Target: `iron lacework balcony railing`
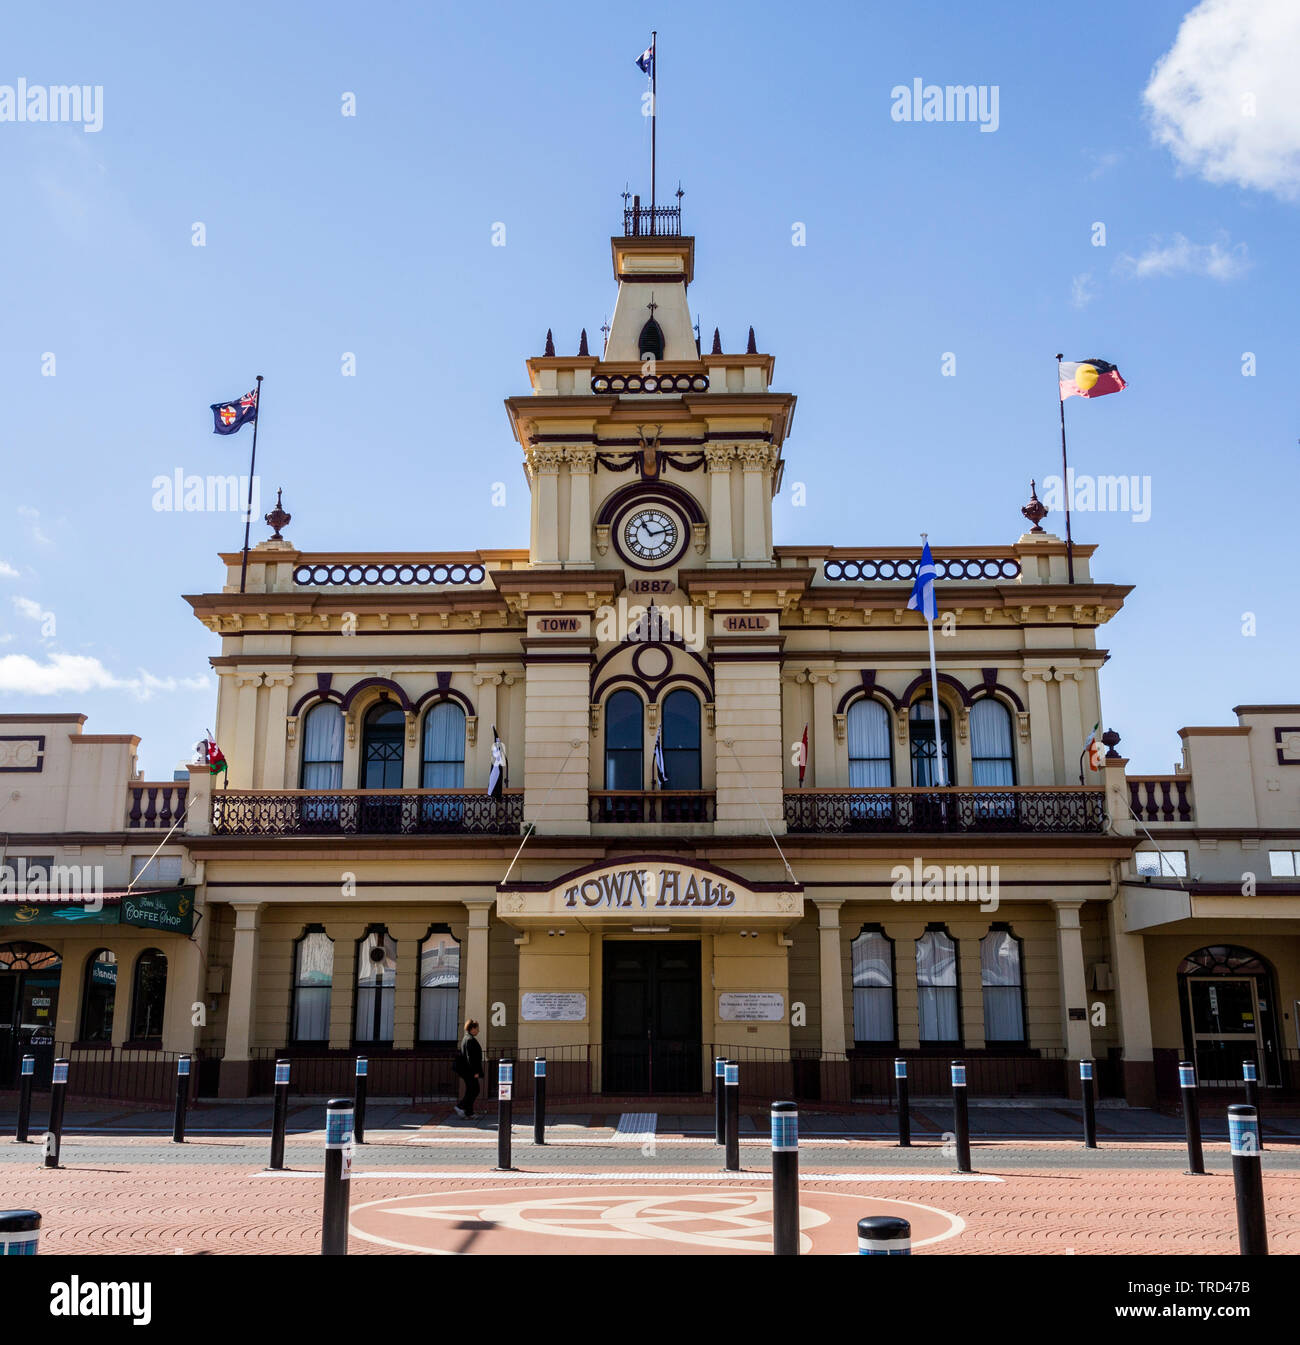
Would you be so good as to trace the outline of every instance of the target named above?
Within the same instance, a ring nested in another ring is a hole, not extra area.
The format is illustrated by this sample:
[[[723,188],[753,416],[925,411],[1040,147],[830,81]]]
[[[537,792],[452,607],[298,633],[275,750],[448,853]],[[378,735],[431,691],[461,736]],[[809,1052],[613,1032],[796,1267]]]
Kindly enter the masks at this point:
[[[589,795],[589,819],[592,823],[621,824],[652,823],[706,823],[715,820],[715,794],[711,791],[659,790],[645,791],[617,790],[613,791],[592,791]]]
[[[896,788],[868,789],[808,789],[785,792],[785,821],[789,833],[989,833],[1098,834],[1106,830],[1105,790],[1052,787],[1017,787],[970,789],[949,787],[944,789]]]
[[[428,790],[404,791],[373,790],[324,792],[303,790],[259,791],[220,790],[213,796],[213,833],[217,835],[258,836],[423,835],[448,834],[518,834],[523,818],[523,790],[509,790],[496,799],[481,791]]]
[[[624,237],[657,236],[681,236],[681,205],[672,207],[662,206],[641,206],[640,197],[636,195],[633,199],[633,204],[624,208]]]

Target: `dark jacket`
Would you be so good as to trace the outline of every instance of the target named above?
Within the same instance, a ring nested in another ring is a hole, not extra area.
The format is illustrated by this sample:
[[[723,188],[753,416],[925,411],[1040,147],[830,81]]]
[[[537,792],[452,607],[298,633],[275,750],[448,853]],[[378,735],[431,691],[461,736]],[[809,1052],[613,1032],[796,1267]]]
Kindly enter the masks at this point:
[[[468,1076],[477,1077],[482,1075],[483,1067],[483,1060],[482,1049],[477,1039],[473,1034],[466,1033],[461,1043],[460,1048],[466,1062]]]

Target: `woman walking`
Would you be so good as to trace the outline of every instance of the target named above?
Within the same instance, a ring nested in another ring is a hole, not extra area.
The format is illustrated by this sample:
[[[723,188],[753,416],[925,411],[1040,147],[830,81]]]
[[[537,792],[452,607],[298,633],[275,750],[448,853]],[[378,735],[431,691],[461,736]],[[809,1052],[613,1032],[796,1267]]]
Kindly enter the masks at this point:
[[[464,1093],[454,1111],[464,1118],[472,1118],[474,1105],[480,1091],[479,1081],[482,1077],[483,1059],[481,1046],[476,1039],[480,1027],[476,1020],[468,1019],[464,1025],[465,1031],[455,1063],[455,1071],[464,1082]]]

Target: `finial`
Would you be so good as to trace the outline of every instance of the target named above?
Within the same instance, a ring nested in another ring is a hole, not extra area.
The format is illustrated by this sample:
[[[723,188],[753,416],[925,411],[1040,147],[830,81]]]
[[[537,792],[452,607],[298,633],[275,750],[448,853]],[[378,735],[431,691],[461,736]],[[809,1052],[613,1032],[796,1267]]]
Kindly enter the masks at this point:
[[[675,194],[678,201],[678,208],[680,211],[681,200],[685,193],[682,188],[679,180]]]
[[[756,354],[757,352],[754,328],[750,325],[748,336],[748,341],[746,351],[747,354]]]
[[[1114,729],[1107,729],[1101,736],[1101,740],[1107,749],[1106,756],[1108,760],[1118,758],[1120,754],[1115,750],[1121,740],[1121,736]]]
[[[587,333],[585,327],[581,331],[578,353],[579,356],[588,356],[589,354]]]
[[[551,329],[548,329],[545,343],[544,356],[552,358],[555,354],[555,348]]]
[[[715,326],[712,342],[711,354],[718,355],[723,354],[721,345],[719,328]]]
[[[271,540],[283,540],[281,532],[292,520],[292,516],[282,509],[282,488],[278,488],[276,505],[274,510],[264,516],[264,521],[274,530]]]
[[[625,182],[625,188],[621,194],[624,202],[624,208],[627,209],[627,205],[630,195],[629,185]]]
[[[1038,498],[1036,494],[1036,482],[1031,479],[1031,500],[1021,508],[1022,515],[1032,523],[1031,533],[1043,534],[1045,530],[1041,526],[1041,521],[1050,511]]]

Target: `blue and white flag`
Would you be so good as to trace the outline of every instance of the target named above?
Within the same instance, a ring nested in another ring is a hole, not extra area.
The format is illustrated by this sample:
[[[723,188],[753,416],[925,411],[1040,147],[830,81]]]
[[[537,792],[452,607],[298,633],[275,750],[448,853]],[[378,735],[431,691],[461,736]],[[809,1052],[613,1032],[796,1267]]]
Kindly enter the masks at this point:
[[[487,789],[488,797],[501,798],[504,789],[508,784],[508,761],[504,744],[497,734],[496,726],[492,725],[493,741],[491,752],[491,767]]]
[[[652,759],[653,765],[654,783],[656,788],[662,788],[668,784],[668,779],[664,759],[662,743],[662,726],[658,727],[656,734]]]
[[[907,603],[907,608],[921,612],[927,621],[933,621],[937,615],[937,605],[935,591],[936,569],[927,540],[923,546],[923,550],[917,574],[912,592]]]
[[[655,55],[655,44],[653,39],[651,45],[636,59],[636,63],[643,73],[650,77],[652,74]]]

